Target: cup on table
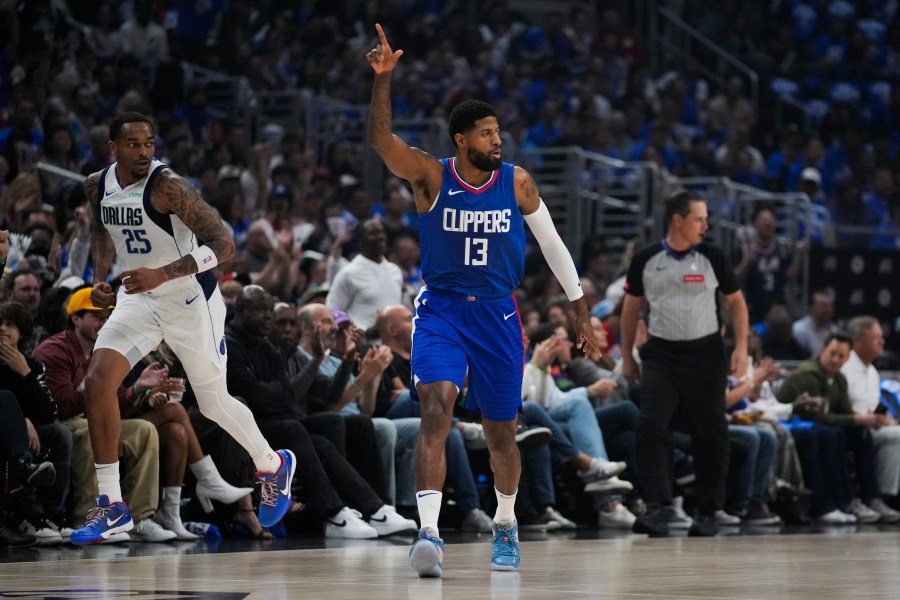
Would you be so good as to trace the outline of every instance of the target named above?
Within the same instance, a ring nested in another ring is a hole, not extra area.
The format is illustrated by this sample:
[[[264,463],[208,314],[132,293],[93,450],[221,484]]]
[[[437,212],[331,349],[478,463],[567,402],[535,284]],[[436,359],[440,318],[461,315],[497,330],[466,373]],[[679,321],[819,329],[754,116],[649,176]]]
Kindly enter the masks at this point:
[[[168,383],[173,383],[178,384],[176,387],[168,392],[169,403],[182,401],[185,388],[185,381],[183,378],[171,377],[166,379]]]

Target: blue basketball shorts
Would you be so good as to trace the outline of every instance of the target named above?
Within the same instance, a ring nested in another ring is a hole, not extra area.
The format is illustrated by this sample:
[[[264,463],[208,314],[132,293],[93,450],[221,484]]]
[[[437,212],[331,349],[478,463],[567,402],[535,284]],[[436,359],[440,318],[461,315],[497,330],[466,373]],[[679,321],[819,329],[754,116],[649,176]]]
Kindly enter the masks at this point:
[[[425,285],[417,296],[413,320],[412,349],[411,363],[413,380],[426,384],[438,381],[451,381],[461,390],[468,373],[466,408],[480,412],[484,418],[494,421],[514,420],[521,405],[521,392],[524,358],[523,331],[517,305],[514,296],[482,301],[470,296],[450,294],[429,289]]]

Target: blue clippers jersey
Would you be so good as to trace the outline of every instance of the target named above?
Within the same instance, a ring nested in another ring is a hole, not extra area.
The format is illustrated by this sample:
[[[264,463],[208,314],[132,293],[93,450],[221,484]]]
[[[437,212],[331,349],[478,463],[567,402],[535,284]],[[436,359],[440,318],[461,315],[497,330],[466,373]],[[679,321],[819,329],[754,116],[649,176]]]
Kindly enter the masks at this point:
[[[524,228],[524,219],[517,205],[514,186],[514,164],[502,163],[500,169],[493,171],[488,182],[478,188],[465,184],[455,171],[455,157],[440,160],[444,167],[441,189],[435,202],[429,212],[419,214],[423,279],[429,288],[483,299],[503,297],[510,294],[523,278],[526,240]]]

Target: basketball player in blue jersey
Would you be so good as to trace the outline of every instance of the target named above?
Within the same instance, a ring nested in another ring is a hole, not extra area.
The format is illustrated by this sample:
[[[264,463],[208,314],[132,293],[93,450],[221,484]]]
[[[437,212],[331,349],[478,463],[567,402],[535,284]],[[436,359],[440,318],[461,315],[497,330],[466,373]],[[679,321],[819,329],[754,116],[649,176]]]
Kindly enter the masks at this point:
[[[94,282],[90,300],[94,306],[105,308],[115,304],[116,308],[99,333],[85,379],[86,411],[99,488],[97,503],[82,528],[72,534],[73,544],[99,543],[134,526],[121,494],[117,453],[121,425],[116,390],[135,364],[165,339],[182,363],[203,413],[232,435],[252,455],[262,483],[259,522],[265,527],[276,524],[291,505],[290,486],[297,462],[290,450],[273,451],[260,432],[249,409],[227,393],[225,371],[227,360],[224,338],[225,304],[210,269],[233,256],[234,244],[218,217],[186,180],[155,159],[154,127],[146,116],[129,111],[113,119],[109,129],[109,147],[117,162],[85,179],[84,187],[94,212],[91,247],[94,269]],[[117,299],[105,279],[115,256],[124,267]]]
[[[489,450],[498,505],[493,521],[494,537],[491,563],[494,570],[516,570],[521,560],[514,506],[521,468],[515,437],[517,414],[520,407],[524,352],[521,322],[513,294],[523,275],[526,239],[523,222],[528,222],[550,266],[574,306],[578,345],[587,355],[597,345],[590,325],[588,308],[572,258],[559,235],[528,171],[501,161],[499,126],[493,106],[477,101],[464,101],[451,112],[448,131],[456,146],[456,156],[442,160],[409,145],[392,133],[390,86],[392,72],[404,51],[392,50],[380,25],[376,25],[380,43],[366,55],[375,75],[369,118],[369,140],[392,173],[412,183],[420,224],[423,279],[425,283],[416,300],[412,352],[413,389],[421,403],[421,427],[416,450],[417,503],[421,522],[419,537],[409,552],[410,566],[425,578],[442,575],[443,545],[437,527],[446,470],[444,443],[450,426],[453,407],[464,380],[468,376],[467,407],[480,411]]]

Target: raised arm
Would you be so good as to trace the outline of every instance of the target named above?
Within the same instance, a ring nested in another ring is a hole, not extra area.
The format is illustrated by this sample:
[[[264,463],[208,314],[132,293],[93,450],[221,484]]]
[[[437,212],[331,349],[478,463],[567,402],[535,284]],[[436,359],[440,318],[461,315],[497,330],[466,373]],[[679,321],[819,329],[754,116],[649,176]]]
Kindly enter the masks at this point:
[[[423,194],[416,193],[416,201],[420,211],[429,207],[420,205],[420,198],[430,204],[438,190],[434,185],[434,177],[439,178],[441,173],[440,163],[430,154],[420,149],[411,147],[403,140],[392,132],[391,85],[392,72],[404,50],[392,50],[380,25],[375,24],[380,43],[365,55],[375,73],[372,96],[368,118],[369,142],[393,174],[413,183],[417,192],[424,186]]]

